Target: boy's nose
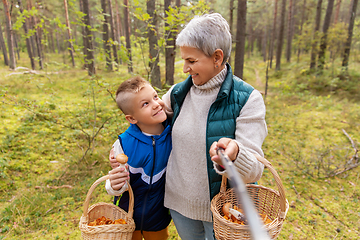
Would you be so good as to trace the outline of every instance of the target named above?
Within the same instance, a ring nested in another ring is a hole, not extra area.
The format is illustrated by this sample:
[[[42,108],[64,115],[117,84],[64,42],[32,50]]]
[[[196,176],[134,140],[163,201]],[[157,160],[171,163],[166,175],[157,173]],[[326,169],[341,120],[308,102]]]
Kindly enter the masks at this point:
[[[160,103],[158,101],[154,101],[153,108],[155,109],[160,106]]]

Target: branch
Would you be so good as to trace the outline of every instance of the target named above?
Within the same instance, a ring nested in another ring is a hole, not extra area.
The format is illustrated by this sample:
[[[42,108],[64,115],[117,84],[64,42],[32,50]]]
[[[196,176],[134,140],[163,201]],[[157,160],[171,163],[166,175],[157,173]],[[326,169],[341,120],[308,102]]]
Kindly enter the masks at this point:
[[[334,171],[327,176],[332,177],[333,177],[360,166],[360,164],[358,156],[358,150],[355,144],[355,143],[344,129],[342,129],[343,133],[347,136],[355,152],[354,154],[346,164],[345,165],[343,170],[339,171],[336,170]]]
[[[347,136],[350,141],[353,148],[355,152],[354,156],[352,157],[358,158],[357,153],[358,153],[358,149],[356,147],[354,142],[344,129],[342,129],[343,133]]]

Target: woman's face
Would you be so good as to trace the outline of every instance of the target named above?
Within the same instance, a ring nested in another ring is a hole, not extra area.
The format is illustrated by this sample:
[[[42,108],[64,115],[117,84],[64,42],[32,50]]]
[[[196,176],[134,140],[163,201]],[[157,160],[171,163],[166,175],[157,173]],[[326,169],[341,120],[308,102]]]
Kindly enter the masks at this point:
[[[220,68],[220,64],[216,62],[216,58],[213,56],[209,57],[200,50],[196,48],[183,46],[180,48],[181,56],[184,61],[183,72],[192,75],[193,83],[197,85],[202,85],[209,81],[213,77],[218,74]],[[217,64],[218,68],[215,68]]]

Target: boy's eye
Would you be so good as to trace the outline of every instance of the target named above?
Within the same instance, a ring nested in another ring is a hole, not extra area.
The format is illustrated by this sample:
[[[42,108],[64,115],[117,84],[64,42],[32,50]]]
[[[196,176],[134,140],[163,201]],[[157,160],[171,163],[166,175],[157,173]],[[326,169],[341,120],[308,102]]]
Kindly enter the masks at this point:
[[[144,102],[142,106],[144,107],[144,106],[148,105],[148,102]]]

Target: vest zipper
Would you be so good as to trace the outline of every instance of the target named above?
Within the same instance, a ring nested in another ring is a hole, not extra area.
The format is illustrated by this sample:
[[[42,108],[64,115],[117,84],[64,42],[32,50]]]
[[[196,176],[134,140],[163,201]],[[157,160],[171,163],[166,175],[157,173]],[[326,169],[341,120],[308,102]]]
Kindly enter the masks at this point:
[[[149,187],[144,198],[143,207],[143,212],[141,218],[141,227],[140,225],[141,235],[143,232],[143,225],[144,221],[145,213],[146,204],[149,193],[150,192],[152,187],[152,183],[154,171],[155,166],[156,152],[155,139],[152,135],[151,137],[152,138],[153,156],[153,163],[151,172],[150,179]]]

